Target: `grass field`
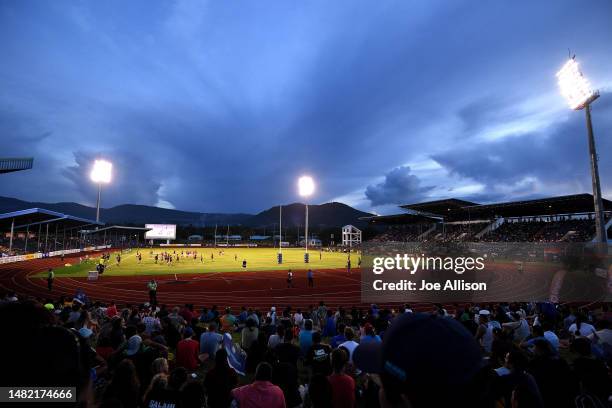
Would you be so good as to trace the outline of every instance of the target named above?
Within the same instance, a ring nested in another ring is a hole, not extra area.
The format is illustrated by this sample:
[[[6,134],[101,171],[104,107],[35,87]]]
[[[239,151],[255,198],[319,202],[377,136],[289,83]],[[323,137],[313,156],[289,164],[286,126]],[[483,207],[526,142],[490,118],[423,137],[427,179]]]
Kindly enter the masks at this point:
[[[153,256],[149,255],[151,250],[147,248],[141,250],[142,256],[142,262],[138,263],[135,249],[122,254],[121,264],[117,266],[115,256],[119,251],[113,251],[104,276],[127,276],[188,274],[251,271],[289,270],[326,269],[345,268],[348,254],[336,252],[329,252],[309,251],[310,257],[309,265],[304,263],[304,250],[299,248],[283,249],[283,265],[278,265],[277,260],[278,249],[272,248],[192,248],[188,250],[197,251],[197,260],[187,256],[185,247],[165,247],[163,248],[153,248]],[[73,277],[86,277],[89,271],[95,270],[97,259],[86,262],[54,269],[56,277],[68,276]],[[173,261],[170,266],[161,260],[155,265],[154,255],[165,252],[181,254],[182,250],[186,254],[177,262]],[[351,265],[356,268],[359,255],[351,253]],[[247,260],[247,269],[242,268],[242,260]],[[41,272],[35,277],[46,277],[47,272]],[[218,252],[224,250],[223,256]],[[203,261],[199,259],[203,254]],[[210,258],[214,253],[214,259]]]

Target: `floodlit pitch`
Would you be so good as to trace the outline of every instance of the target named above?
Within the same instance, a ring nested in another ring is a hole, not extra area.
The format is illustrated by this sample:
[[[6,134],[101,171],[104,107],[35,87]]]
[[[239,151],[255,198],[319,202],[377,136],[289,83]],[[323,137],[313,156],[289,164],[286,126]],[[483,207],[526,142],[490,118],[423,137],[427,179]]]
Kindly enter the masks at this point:
[[[162,248],[143,248],[138,250],[142,255],[142,262],[137,261],[137,249],[121,252],[121,263],[117,266],[116,257],[118,250],[113,250],[103,276],[125,276],[199,274],[225,272],[286,270],[291,269],[295,271],[311,269],[337,269],[346,268],[349,254],[340,252],[311,251],[310,262],[305,265],[303,255],[303,248],[283,248],[283,264],[279,265],[277,261],[277,248],[202,248],[164,247]],[[92,255],[89,260],[55,269],[55,276],[86,277],[89,271],[94,270],[99,258]],[[162,252],[167,252],[173,255],[183,253],[178,262],[174,260],[170,265],[162,260]],[[350,256],[352,268],[357,266],[359,255],[353,252]],[[47,272],[41,272],[36,277],[45,277]],[[159,255],[157,265],[155,261],[155,254]],[[245,259],[247,267],[242,266]],[[188,250],[192,255],[187,255]],[[196,253],[195,260],[193,254]]]

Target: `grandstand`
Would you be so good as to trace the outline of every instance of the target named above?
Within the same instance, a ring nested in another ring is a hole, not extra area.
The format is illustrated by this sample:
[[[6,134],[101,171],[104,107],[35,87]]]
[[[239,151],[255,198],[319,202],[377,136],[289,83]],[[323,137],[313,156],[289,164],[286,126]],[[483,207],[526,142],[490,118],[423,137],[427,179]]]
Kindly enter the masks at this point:
[[[0,242],[0,251],[3,257],[25,254],[30,252],[47,253],[54,251],[64,251],[83,247],[84,243],[81,231],[84,227],[93,225],[102,226],[102,223],[66,214],[39,208],[32,208],[8,213],[0,214],[0,231],[9,231]]]
[[[440,242],[463,241],[508,242],[591,242],[595,236],[595,226],[592,194],[579,194],[530,200],[489,204],[481,204],[455,199],[440,200],[399,206],[406,212],[393,215],[367,217],[361,218],[376,226],[387,227],[373,241],[436,241]],[[605,226],[610,240],[612,221],[612,201],[603,200],[605,215]]]

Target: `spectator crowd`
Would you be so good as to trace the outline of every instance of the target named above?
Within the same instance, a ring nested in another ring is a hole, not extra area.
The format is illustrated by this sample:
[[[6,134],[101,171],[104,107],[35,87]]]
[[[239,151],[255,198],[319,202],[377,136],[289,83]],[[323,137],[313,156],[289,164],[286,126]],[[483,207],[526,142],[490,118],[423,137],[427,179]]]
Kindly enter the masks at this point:
[[[77,386],[77,407],[167,408],[210,407],[323,407],[327,408],[386,407],[607,407],[611,391],[609,365],[612,360],[612,333],[607,303],[583,308],[547,303],[428,305],[381,307],[328,307],[324,302],[302,309],[272,307],[262,311],[246,307],[237,310],[215,307],[196,309],[192,305],[172,306],[149,304],[133,305],[93,302],[81,291],[75,298],[45,299],[25,298],[9,292],[0,302],[2,386]]]

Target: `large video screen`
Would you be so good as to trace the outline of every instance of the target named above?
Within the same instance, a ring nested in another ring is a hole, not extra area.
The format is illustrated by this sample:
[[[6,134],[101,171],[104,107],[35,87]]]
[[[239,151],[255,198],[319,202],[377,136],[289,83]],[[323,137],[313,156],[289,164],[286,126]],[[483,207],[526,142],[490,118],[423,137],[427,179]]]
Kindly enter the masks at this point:
[[[168,224],[146,224],[144,227],[152,229],[146,232],[145,237],[147,239],[157,239],[172,240],[176,239],[176,225]]]

